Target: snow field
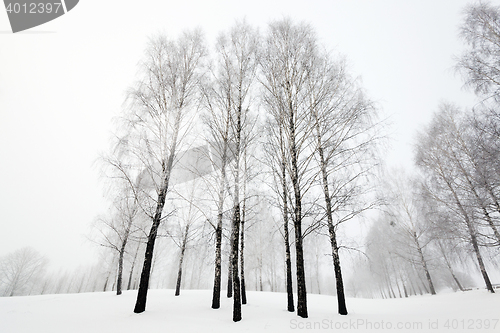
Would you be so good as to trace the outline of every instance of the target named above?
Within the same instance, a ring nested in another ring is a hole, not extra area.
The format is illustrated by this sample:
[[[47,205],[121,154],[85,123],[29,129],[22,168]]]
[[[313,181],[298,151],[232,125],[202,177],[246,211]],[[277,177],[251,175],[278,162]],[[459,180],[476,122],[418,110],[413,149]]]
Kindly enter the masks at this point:
[[[221,310],[210,309],[212,290],[183,290],[180,297],[174,297],[174,290],[149,290],[146,313],[138,314],[132,312],[137,291],[125,291],[123,295],[117,296],[112,292],[100,293],[66,294],[0,298],[0,333],[85,333],[116,332],[125,333],[146,332],[150,333],[163,332],[217,332],[221,333],[238,332],[380,332],[388,331],[401,332],[500,332],[500,293],[490,294],[484,290],[455,293],[442,293],[435,296],[426,295],[400,299],[347,299],[349,315],[341,316],[336,313],[336,297],[324,295],[308,295],[309,318],[303,319],[286,311],[286,293],[248,292],[248,304],[242,307],[243,321],[232,323],[232,299],[227,299],[222,291]]]

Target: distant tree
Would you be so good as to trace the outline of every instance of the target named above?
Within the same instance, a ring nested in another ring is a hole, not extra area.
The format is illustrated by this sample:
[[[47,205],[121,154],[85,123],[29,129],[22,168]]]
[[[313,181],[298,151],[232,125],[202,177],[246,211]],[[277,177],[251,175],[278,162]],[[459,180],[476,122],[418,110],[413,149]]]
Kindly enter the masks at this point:
[[[418,195],[419,183],[417,179],[413,179],[408,176],[401,170],[392,170],[388,186],[384,191],[390,204],[388,208],[388,215],[392,217],[391,226],[395,227],[395,232],[398,236],[395,241],[406,244],[406,251],[400,254],[403,258],[413,263],[417,263],[424,272],[431,295],[435,295],[436,293],[433,281],[428,266],[428,261],[424,253],[425,249],[432,239],[430,232],[430,222],[425,220],[425,209]]]
[[[461,291],[464,291],[464,288],[458,278],[452,266],[452,263],[450,259],[450,250],[446,249],[446,245],[449,245],[444,242],[445,241],[439,240],[437,240],[437,243],[444,262],[457,286]]]
[[[365,239],[366,245],[366,255],[368,259],[369,268],[372,278],[370,281],[375,293],[378,292],[382,298],[391,298],[395,297],[393,286],[398,284],[395,275],[404,270],[400,264],[401,261],[396,254],[399,252],[396,243],[394,242],[396,238],[391,223],[390,219],[387,215],[383,215],[374,221]],[[405,288],[405,281],[403,281],[403,288]]]
[[[48,261],[37,251],[30,247],[25,247],[8,254],[1,258],[0,259],[0,287],[3,291],[3,296],[13,296],[30,294],[34,287],[42,280]]]
[[[453,229],[455,233],[470,244],[475,254],[479,268],[488,290],[493,293],[494,291],[489,278],[480,249],[481,234],[483,229],[478,222],[478,213],[481,214],[482,207],[477,205],[477,198],[471,189],[467,175],[466,168],[462,163],[467,160],[460,150],[461,140],[460,134],[464,130],[461,113],[455,106],[443,104],[435,115],[430,125],[418,138],[416,159],[417,164],[427,177],[426,188],[428,195],[445,206],[453,217],[449,221],[457,222]]]
[[[199,197],[196,193],[203,189],[200,185],[199,179],[195,179],[184,187],[188,187],[189,194],[185,196],[179,193],[178,194],[181,198],[177,208],[178,213],[174,219],[179,223],[173,228],[169,228],[175,230],[168,232],[171,238],[180,250],[177,279],[176,281],[175,296],[179,296],[181,288],[183,271],[183,265],[187,250],[192,242],[196,240],[202,226],[201,220],[204,222],[204,216],[196,202]]]
[[[124,186],[114,199],[113,208],[110,217],[100,217],[98,221],[100,225],[99,230],[101,234],[100,245],[110,248],[118,254],[118,268],[116,286],[116,292],[118,296],[122,294],[124,258],[131,235],[138,229],[134,225],[134,220],[138,214],[139,208],[136,198],[131,190],[127,186],[127,184],[123,184]]]

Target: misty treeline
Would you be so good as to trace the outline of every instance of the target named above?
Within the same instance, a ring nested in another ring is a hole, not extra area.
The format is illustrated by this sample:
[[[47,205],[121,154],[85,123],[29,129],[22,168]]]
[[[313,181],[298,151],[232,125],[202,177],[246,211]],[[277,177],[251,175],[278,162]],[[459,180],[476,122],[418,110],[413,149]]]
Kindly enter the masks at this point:
[[[438,289],[449,288],[463,291],[476,286],[482,281],[481,285],[493,294],[499,285],[500,245],[500,37],[500,8],[485,2],[480,2],[464,8],[464,20],[460,28],[460,36],[465,46],[463,54],[456,58],[456,69],[462,76],[466,87],[473,90],[477,97],[477,104],[472,108],[460,107],[452,102],[442,103],[432,117],[430,123],[420,130],[415,140],[414,155],[416,170],[413,175],[401,170],[391,170],[385,178],[385,184],[380,190],[387,203],[378,219],[369,232],[366,239],[366,257],[358,257],[359,266],[364,267],[350,284],[354,294],[372,297],[402,297],[426,293],[435,294]],[[367,286],[362,284],[370,276],[374,284]]]
[[[83,265],[77,268],[57,268],[51,267],[48,258],[32,247],[24,247],[0,257],[0,297],[52,294],[61,294],[91,292],[111,290],[116,288],[116,281],[115,276],[104,267],[108,266],[107,255],[103,253],[99,259],[99,263],[89,266]]]

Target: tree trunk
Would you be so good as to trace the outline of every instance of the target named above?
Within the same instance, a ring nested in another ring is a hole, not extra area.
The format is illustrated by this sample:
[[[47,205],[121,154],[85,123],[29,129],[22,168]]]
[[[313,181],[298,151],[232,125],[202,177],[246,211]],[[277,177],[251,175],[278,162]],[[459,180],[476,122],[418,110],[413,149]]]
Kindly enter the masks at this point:
[[[263,262],[262,253],[261,251],[260,256],[258,259],[259,275],[258,283],[259,281],[259,291],[263,291],[263,280],[262,276],[263,268]]]
[[[122,293],[122,286],[123,266],[123,259],[126,245],[127,241],[127,238],[125,238],[122,243],[122,245],[119,252],[118,267],[117,286],[117,295],[121,295]]]
[[[328,227],[332,252],[333,263],[336,281],[336,287],[338,306],[338,313],[342,315],[347,315],[348,313],[345,301],[345,295],[340,261],[339,250],[337,243],[335,226],[333,223],[332,208],[328,185],[328,178],[326,161],[324,157],[322,142],[319,129],[318,119],[316,117],[317,129],[317,134],[318,146],[317,150],[320,158],[323,190],[326,207],[326,211]]]
[[[493,222],[489,213],[484,204],[484,200],[482,200],[477,191],[475,186],[470,178],[468,173],[459,161],[461,160],[456,157],[453,153],[453,155],[458,162],[459,167],[466,178],[468,184],[476,199],[479,206],[480,206],[484,216],[489,225],[493,232],[498,243],[497,243],[500,247],[500,234]],[[491,195],[494,199],[497,205],[499,204],[495,199],[493,194],[490,189],[490,186],[486,185]]]
[[[465,291],[464,290],[461,284],[454,273],[450,262],[447,257],[441,242],[438,242],[439,248],[440,246],[441,254],[442,254],[448,269],[451,275],[458,287],[461,291]]]
[[[436,295],[435,289],[431,278],[423,252],[418,240],[418,238],[416,232],[413,232],[413,238],[417,248],[420,258],[421,264],[424,270],[429,287],[431,295]]]
[[[139,241],[138,240],[138,244],[134,257],[130,271],[127,287],[127,290],[130,290],[132,286],[132,282],[133,274],[137,258],[137,257],[139,250],[141,242]]]
[[[282,141],[283,141],[282,130],[280,125],[280,134],[281,152],[282,150],[281,159],[281,177],[282,183],[283,209],[284,231],[285,252],[286,258],[286,279],[287,301],[287,309],[290,313],[295,311],[294,305],[293,290],[292,274],[291,253],[289,239],[288,212],[288,194],[286,180],[286,156]]]
[[[234,208],[232,228],[231,266],[233,283],[233,289],[234,293],[233,298],[233,321],[237,322],[242,319],[241,310],[241,294],[238,264],[239,240],[241,219],[239,190],[240,178],[240,158],[241,140],[242,122],[241,124],[242,106],[241,104],[242,100],[240,97],[236,116],[237,116],[235,148],[235,171],[234,178],[235,176],[234,193]],[[228,287],[228,294],[229,292],[229,285]]]
[[[233,295],[233,272],[232,251],[232,247],[234,243],[233,237],[233,233],[231,233],[230,242],[231,251],[229,252],[228,259],[228,273],[227,292],[227,298],[231,298]]]
[[[234,208],[233,226],[232,249],[231,254],[232,270],[232,276],[234,293],[233,294],[233,321],[236,322],[242,320],[241,309],[241,297],[240,282],[238,270],[238,261],[239,239],[240,210],[239,203]]]
[[[148,241],[146,245],[146,249],[144,261],[139,284],[139,288],[136,302],[134,310],[134,313],[141,313],[145,311],[146,304],[147,298],[147,294],[149,286],[149,281],[151,270],[153,255],[154,247],[158,229],[160,222],[161,217],[161,213],[165,199],[165,195],[162,190],[160,198],[163,202],[163,204],[160,205],[161,200],[158,204],[157,210],[153,220],[153,224],[148,237]]]
[[[223,146],[223,150],[221,160],[221,175],[219,192],[218,197],[218,210],[216,232],[215,265],[215,271],[213,291],[212,302],[212,309],[220,309],[221,280],[222,268],[222,223],[223,215],[224,193],[224,189],[226,185],[226,171],[227,157],[228,141],[227,141],[229,125],[229,114],[226,121],[225,136]]]
[[[452,269],[451,271],[451,267],[449,267],[451,275],[458,287],[461,291],[464,291],[464,289],[456,276],[453,271]]]
[[[307,297],[305,276],[305,272],[303,252],[303,242],[301,226],[301,204],[300,193],[297,193],[295,199],[296,203],[295,214],[295,229],[296,259],[297,281],[297,296],[298,300],[297,307],[297,315],[303,318],[308,318],[307,305]]]
[[[386,299],[387,298],[385,294],[384,289],[383,290],[382,285],[380,285],[380,292],[382,299]]]
[[[139,288],[136,302],[134,310],[134,313],[141,313],[145,311],[149,282],[153,260],[154,249],[155,241],[157,236],[158,228],[161,222],[162,215],[169,187],[169,182],[174,160],[177,144],[177,138],[179,133],[180,119],[180,113],[176,116],[171,147],[167,162],[163,161],[162,168],[162,174],[164,175],[158,197],[155,213],[150,231],[148,236],[143,267],[139,284]]]
[[[396,285],[398,292],[399,298],[402,298],[401,289],[399,285],[399,282],[396,276],[395,281],[396,279]]]
[[[222,233],[222,212],[218,214],[218,222],[216,230],[216,234],[215,265],[215,274],[213,291],[212,304],[212,309],[220,309],[221,280],[221,255]]]
[[[292,105],[289,105],[289,113],[290,151],[292,171],[290,176],[293,185],[295,202],[294,213],[295,249],[296,247],[296,264],[297,286],[297,296],[298,300],[297,307],[297,315],[303,318],[308,318],[307,305],[307,297],[303,251],[302,222],[302,207],[301,194],[299,182],[298,161],[295,133],[295,124],[293,111],[294,109]]]
[[[133,221],[133,217],[131,217],[135,215],[135,212],[129,216],[127,226],[125,232],[123,236],[122,244],[119,253],[118,267],[117,286],[117,295],[121,295],[122,293],[123,268],[123,258],[125,253],[126,245],[127,245]]]
[[[480,270],[486,285],[487,290],[491,292],[491,293],[495,293],[484,265],[483,259],[479,249],[475,232],[473,230],[471,225],[468,225],[471,238],[472,245],[477,258]]]
[[[453,196],[459,210],[462,214],[467,227],[469,232],[470,240],[477,258],[480,270],[486,285],[486,287],[490,292],[494,293],[489,277],[487,273],[480,253],[476,235],[471,219],[470,220],[469,215],[462,204],[454,188],[449,180],[441,173],[441,178],[445,181]]]
[[[458,205],[459,209],[463,216],[467,226],[471,240],[472,245],[477,258],[480,270],[486,285],[487,291],[488,289],[491,293],[495,293],[492,286],[488,275],[483,262],[482,257],[480,253],[476,235],[471,221],[467,212],[461,203],[454,189],[450,183],[446,178],[445,180],[448,186],[452,192],[454,196],[455,201]]]
[[[338,313],[342,315],[347,315],[348,313],[346,306],[345,299],[345,295],[342,276],[341,267],[340,263],[339,250],[336,240],[336,236],[333,224],[329,229],[330,235],[330,240],[332,248],[332,254],[335,274],[336,280],[337,298],[338,304]]]
[[[297,296],[298,300],[297,307],[297,315],[303,318],[308,318],[307,305],[307,297],[305,276],[305,272],[303,252],[303,243],[301,225],[301,210],[300,206],[295,208],[295,216],[297,220],[295,221],[296,259],[297,281]],[[295,197],[296,204],[301,204],[300,193]]]
[[[245,198],[246,192],[246,182],[245,180],[243,194],[244,196],[243,201],[241,221],[241,234],[240,257],[240,270],[241,282],[240,280],[241,286],[241,303],[243,304],[247,304],[246,293],[245,279],[244,258],[244,247],[245,225],[245,218],[246,200],[246,196]]]
[[[291,253],[289,241],[288,218],[289,217],[285,217],[284,227],[285,233],[285,241],[286,263],[286,278],[287,300],[287,309],[290,313],[295,311],[294,304],[293,289],[292,274]]]
[[[493,221],[491,217],[486,208],[481,202],[481,207],[484,215],[488,223],[494,234],[497,241],[497,245],[500,246],[500,234]]]
[[[403,280],[402,284],[405,298],[408,298],[408,292],[406,287],[404,283],[404,282]]]
[[[155,241],[157,236],[158,228],[160,224],[163,210],[168,190],[169,180],[174,158],[175,145],[169,157],[167,166],[163,168],[166,175],[159,193],[155,214],[153,218],[153,222],[148,236],[143,267],[139,284],[138,294],[134,310],[134,313],[141,313],[145,311],[150,276],[153,259]]]
[[[180,294],[181,283],[182,275],[182,267],[186,248],[188,235],[189,231],[189,225],[187,225],[186,228],[182,242],[181,247],[180,259],[179,260],[178,275],[176,285],[175,296],[179,296]]]
[[[111,271],[108,271],[108,275],[107,275],[103,289],[103,292],[106,292],[107,287],[108,283],[111,273]]]
[[[394,291],[392,287],[392,284],[387,266],[384,263],[384,273],[385,279],[388,289],[389,298],[396,298]]]

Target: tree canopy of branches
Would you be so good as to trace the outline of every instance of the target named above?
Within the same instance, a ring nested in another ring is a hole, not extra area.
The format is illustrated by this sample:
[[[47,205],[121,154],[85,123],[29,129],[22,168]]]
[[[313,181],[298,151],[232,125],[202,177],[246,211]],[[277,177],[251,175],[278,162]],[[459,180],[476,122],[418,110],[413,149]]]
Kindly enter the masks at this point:
[[[457,69],[462,72],[466,85],[471,88],[479,95],[485,98],[492,98],[500,102],[500,10],[500,6],[494,6],[487,2],[478,2],[469,5],[464,9],[465,18],[460,30],[460,35],[466,44],[467,49],[459,59],[457,65]]]

